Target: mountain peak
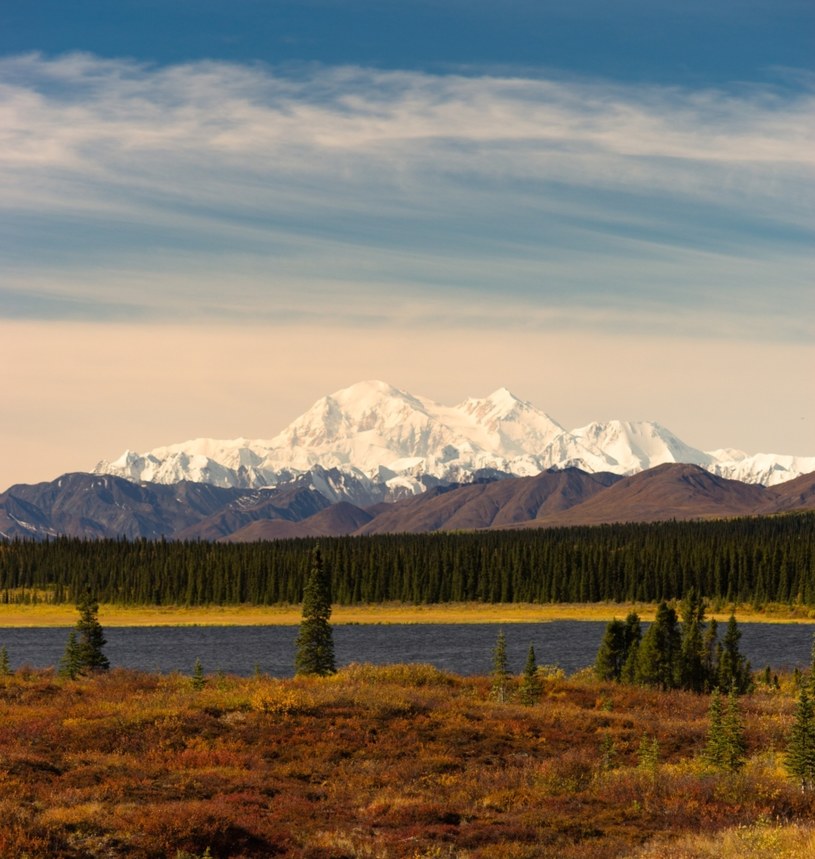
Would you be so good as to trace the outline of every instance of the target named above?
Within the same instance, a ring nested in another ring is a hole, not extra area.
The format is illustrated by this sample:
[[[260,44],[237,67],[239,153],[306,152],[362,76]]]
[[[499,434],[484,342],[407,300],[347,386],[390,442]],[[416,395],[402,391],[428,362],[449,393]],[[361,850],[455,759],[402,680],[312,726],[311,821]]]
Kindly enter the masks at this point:
[[[507,387],[501,387],[496,390],[487,397],[488,401],[493,403],[498,408],[503,408],[508,410],[516,407],[519,405],[526,406],[530,405],[516,397]]]
[[[225,486],[255,487],[276,486],[321,465],[384,486],[391,495],[419,493],[434,483],[467,482],[482,473],[529,476],[551,468],[575,467],[587,471],[632,474],[662,463],[680,462],[697,464],[721,476],[773,485],[815,469],[815,458],[740,455],[737,462],[723,452],[708,453],[692,448],[659,424],[646,421],[612,421],[594,423],[570,432],[542,411],[502,386],[484,398],[469,398],[455,406],[445,406],[373,378],[327,394],[271,440],[236,439],[225,441],[204,439],[158,448],[140,455],[129,451],[113,462],[101,462],[94,470],[138,481],[169,483],[190,480]]]

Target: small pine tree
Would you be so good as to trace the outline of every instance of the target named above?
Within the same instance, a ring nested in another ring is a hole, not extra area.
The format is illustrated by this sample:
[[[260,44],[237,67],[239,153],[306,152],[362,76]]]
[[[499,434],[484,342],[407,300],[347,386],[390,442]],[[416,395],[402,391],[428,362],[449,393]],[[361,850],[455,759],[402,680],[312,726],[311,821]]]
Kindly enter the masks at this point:
[[[656,736],[649,738],[647,734],[643,734],[638,750],[638,761],[637,765],[639,770],[648,776],[655,787],[657,779],[660,753],[658,740]]]
[[[296,642],[295,669],[297,675],[308,675],[325,676],[335,673],[336,669],[332,630],[329,623],[332,607],[330,575],[324,566],[320,550],[316,548],[313,555],[312,566],[303,592],[302,618]]]
[[[815,714],[812,702],[805,688],[801,688],[795,712],[795,719],[788,740],[786,755],[786,765],[790,773],[799,780],[802,791],[810,790],[815,782]]]
[[[617,766],[617,750],[613,739],[610,734],[604,734],[600,744],[600,771],[604,773],[609,772]]]
[[[60,677],[73,680],[77,678],[82,672],[80,654],[76,631],[72,630],[69,634],[65,650],[59,664],[58,672]]]
[[[493,659],[491,695],[496,701],[503,702],[506,700],[509,686],[510,674],[508,666],[508,660],[506,646],[506,639],[503,630],[499,630],[495,646],[493,650]]]
[[[205,687],[205,678],[202,665],[200,658],[196,658],[191,679],[193,689],[199,691]]]
[[[4,644],[0,650],[0,677],[10,676],[12,674],[7,649]]]
[[[707,741],[704,756],[707,763],[716,768],[723,768],[725,759],[725,746],[723,722],[724,718],[723,706],[719,689],[715,688],[711,694],[710,703],[708,713],[709,723]]]
[[[739,708],[736,690],[732,687],[728,695],[727,707],[722,722],[722,726],[724,745],[724,767],[731,772],[735,772],[743,767],[746,759],[747,747],[743,722]]]
[[[536,657],[533,645],[530,644],[522,678],[520,690],[520,696],[522,704],[529,706],[537,703],[541,693],[541,685],[538,677]]]
[[[76,605],[80,613],[80,617],[76,624],[78,657],[80,672],[109,669],[109,662],[103,652],[103,648],[106,643],[103,630],[98,620],[98,602],[92,598],[90,592],[86,592]]]

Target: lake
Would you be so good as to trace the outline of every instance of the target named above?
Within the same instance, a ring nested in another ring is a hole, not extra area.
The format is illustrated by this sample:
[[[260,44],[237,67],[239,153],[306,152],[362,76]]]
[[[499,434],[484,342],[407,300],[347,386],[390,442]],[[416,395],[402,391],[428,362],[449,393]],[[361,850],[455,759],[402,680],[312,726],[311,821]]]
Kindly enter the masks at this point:
[[[336,625],[333,629],[338,667],[354,662],[380,663],[425,662],[462,675],[490,673],[493,650],[499,629],[505,632],[511,671],[521,673],[530,642],[535,648],[538,664],[556,664],[569,673],[592,664],[606,626],[605,622],[579,621],[555,621],[542,623],[494,624],[432,624]],[[150,671],[190,673],[197,657],[207,673],[219,671],[249,676],[257,665],[261,671],[277,677],[292,676],[297,627],[273,626],[225,627],[194,627],[122,627],[106,629],[106,654],[112,666]],[[775,669],[805,668],[810,664],[814,627],[806,624],[739,624],[742,634],[741,649],[756,670],[769,664]],[[65,628],[0,629],[0,646],[6,645],[13,669],[23,665],[38,667],[55,666],[63,653],[69,630]],[[725,624],[718,625],[721,640]]]

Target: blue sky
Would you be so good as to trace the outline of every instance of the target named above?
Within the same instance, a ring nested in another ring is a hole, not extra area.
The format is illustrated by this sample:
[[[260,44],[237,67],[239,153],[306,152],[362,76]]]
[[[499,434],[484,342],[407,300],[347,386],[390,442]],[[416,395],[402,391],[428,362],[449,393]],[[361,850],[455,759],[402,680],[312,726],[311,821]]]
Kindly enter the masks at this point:
[[[325,392],[374,376],[450,403],[506,385],[568,426],[608,417],[657,419],[692,445],[815,455],[815,292],[813,259],[815,144],[815,8],[804,2],[571,3],[391,2],[27,2],[11,0],[0,7],[0,351],[10,368],[0,446],[0,485],[45,478],[119,454],[196,435],[270,437]]]

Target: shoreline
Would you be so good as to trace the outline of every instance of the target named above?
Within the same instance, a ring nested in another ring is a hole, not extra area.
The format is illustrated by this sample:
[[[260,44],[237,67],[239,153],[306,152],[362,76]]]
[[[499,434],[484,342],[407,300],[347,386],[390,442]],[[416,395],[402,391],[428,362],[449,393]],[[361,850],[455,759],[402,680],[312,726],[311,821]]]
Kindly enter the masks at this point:
[[[357,624],[386,624],[543,623],[562,620],[593,621],[607,622],[615,618],[622,619],[632,610],[644,621],[654,620],[656,604],[583,603],[579,604],[496,604],[473,603],[413,605],[397,603],[334,607],[331,620],[334,625]],[[115,627],[160,626],[201,626],[298,625],[301,618],[301,605],[251,606],[206,606],[202,607],[152,606],[128,607],[100,604],[99,619],[104,626]],[[73,627],[79,615],[73,605],[0,605],[0,628],[41,627]],[[735,614],[739,622],[815,624],[815,609],[783,605],[757,610],[751,606],[736,607]],[[706,616],[727,623],[732,606],[720,611],[709,611]]]

